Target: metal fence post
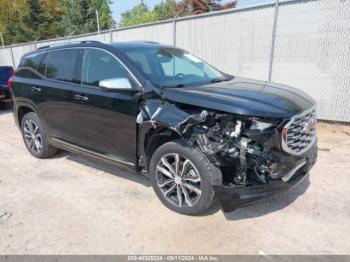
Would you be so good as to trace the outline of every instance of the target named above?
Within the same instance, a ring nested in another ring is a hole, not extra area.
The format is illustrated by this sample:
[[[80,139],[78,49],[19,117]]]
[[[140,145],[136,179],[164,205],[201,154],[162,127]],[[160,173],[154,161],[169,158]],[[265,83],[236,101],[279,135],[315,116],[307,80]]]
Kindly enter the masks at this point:
[[[2,44],[2,48],[4,48],[5,47],[4,42],[3,36],[1,32],[0,35],[0,36]]]
[[[113,43],[113,27],[110,31],[110,43]]]
[[[274,52],[275,46],[276,34],[277,26],[278,16],[279,0],[276,0],[275,7],[274,19],[273,26],[272,37],[271,44],[270,57],[269,70],[268,81],[271,81],[272,79],[273,62],[274,58]]]
[[[15,63],[15,59],[14,58],[12,46],[10,46],[10,50],[12,61],[13,68],[17,67],[16,66]]]
[[[176,21],[174,18],[173,23],[173,46],[176,47]]]

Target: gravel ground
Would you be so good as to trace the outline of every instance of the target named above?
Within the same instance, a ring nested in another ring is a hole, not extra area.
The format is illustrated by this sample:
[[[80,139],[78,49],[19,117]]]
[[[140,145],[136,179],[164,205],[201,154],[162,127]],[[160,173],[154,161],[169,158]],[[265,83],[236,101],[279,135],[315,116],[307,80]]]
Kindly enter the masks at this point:
[[[318,161],[311,172],[310,181],[306,181],[290,191],[274,197],[265,202],[257,204],[229,213],[222,213],[217,205],[204,215],[197,217],[189,217],[172,212],[164,207],[156,197],[147,179],[115,167],[66,153],[62,153],[52,159],[40,160],[31,157],[26,150],[11,113],[0,111],[0,154],[1,158],[0,177],[0,254],[350,254],[350,126],[331,125],[322,123],[318,124],[319,145],[320,149]]]

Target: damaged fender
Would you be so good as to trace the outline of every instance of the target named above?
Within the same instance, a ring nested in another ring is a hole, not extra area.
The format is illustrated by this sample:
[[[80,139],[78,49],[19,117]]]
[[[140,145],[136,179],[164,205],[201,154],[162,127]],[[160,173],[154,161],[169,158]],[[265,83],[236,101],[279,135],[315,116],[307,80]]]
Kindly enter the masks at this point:
[[[284,122],[269,120],[260,121],[255,118],[245,117],[235,115],[203,110],[202,111],[191,109],[186,111],[173,104],[165,103],[160,100],[149,100],[140,105],[140,112],[137,118],[137,122],[139,126],[139,144],[138,154],[140,161],[139,166],[147,171],[146,151],[148,146],[155,142],[159,145],[172,139],[181,138],[186,139],[190,145],[196,147],[204,153],[211,163],[220,168],[222,175],[222,184],[213,186],[217,199],[225,212],[232,211],[241,206],[257,202],[265,198],[295,186],[304,179],[315,160],[315,149],[310,149],[307,157],[297,158],[286,154],[279,149],[280,136],[277,130]],[[296,163],[300,165],[295,169]],[[284,179],[286,175],[289,179]]]
[[[184,137],[190,126],[204,122],[208,113],[204,110],[199,114],[194,114],[192,115],[178,108],[173,104],[143,104],[137,118],[137,123],[141,125],[149,120],[152,124],[153,128],[162,127],[166,127],[176,132],[182,137]]]
[[[170,130],[176,133],[179,137],[185,138],[189,133],[191,127],[198,124],[204,122],[208,113],[204,110],[198,114],[190,114],[180,109],[173,104],[164,103],[159,100],[151,100],[140,104],[140,112],[137,117],[137,123],[139,126],[139,146],[138,153],[140,161],[142,166],[145,166],[144,160],[146,147],[145,142],[146,137],[149,132],[153,132],[158,133],[165,130]]]

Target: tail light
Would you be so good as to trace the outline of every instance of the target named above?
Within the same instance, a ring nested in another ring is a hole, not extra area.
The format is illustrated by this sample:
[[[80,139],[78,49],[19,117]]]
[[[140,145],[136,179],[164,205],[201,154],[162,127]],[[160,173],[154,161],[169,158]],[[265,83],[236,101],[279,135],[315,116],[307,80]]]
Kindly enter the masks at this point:
[[[14,77],[15,72],[13,68],[11,68],[9,80],[8,78],[8,88],[11,89],[12,89],[12,81]]]

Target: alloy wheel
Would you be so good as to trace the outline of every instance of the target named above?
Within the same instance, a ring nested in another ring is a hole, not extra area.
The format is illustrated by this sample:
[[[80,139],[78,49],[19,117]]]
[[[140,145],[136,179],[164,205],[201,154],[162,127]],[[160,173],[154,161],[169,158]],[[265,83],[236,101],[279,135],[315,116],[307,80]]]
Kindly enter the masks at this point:
[[[39,127],[34,121],[30,120],[26,120],[24,124],[24,129],[23,127],[24,133],[25,141],[28,147],[33,153],[38,154],[41,152],[42,148],[42,136]]]
[[[156,182],[158,187],[166,200],[172,204],[178,207],[193,207],[199,200],[202,192],[201,189],[201,178],[197,169],[193,163],[187,158],[176,153],[172,153],[163,156],[158,163],[156,169]]]

